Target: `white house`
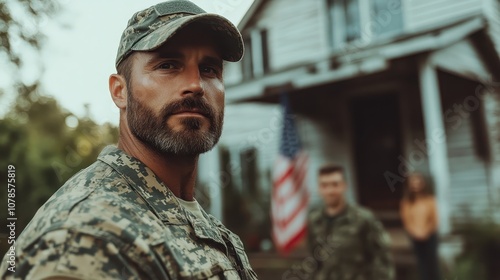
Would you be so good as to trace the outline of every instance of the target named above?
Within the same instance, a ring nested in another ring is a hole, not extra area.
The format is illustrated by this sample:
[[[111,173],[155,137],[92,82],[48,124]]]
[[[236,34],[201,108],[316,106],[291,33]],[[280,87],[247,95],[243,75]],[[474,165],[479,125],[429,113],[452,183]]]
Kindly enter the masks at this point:
[[[256,0],[239,26],[245,39],[246,53],[243,61],[226,65],[226,115],[223,136],[215,150],[203,156],[200,163],[199,182],[210,190],[210,211],[221,218],[223,194],[228,182],[243,194],[257,190],[262,199],[267,199],[271,184],[269,173],[278,150],[281,120],[279,93],[287,92],[298,121],[304,148],[311,157],[309,180],[314,204],[318,199],[315,189],[316,169],[325,162],[334,162],[345,166],[350,187],[349,200],[371,209],[384,221],[398,226],[398,207],[402,192],[402,183],[409,171],[417,171],[429,176],[433,182],[439,205],[441,238],[445,239],[453,233],[454,226],[467,216],[480,217],[493,213],[500,222],[500,99],[496,82],[500,81],[500,5],[493,0]]]

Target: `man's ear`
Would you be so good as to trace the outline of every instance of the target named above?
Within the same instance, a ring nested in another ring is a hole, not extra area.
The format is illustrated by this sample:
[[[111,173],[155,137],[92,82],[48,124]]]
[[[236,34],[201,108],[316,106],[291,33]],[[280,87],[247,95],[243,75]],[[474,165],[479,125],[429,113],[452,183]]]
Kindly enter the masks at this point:
[[[114,103],[120,109],[126,109],[127,105],[127,95],[128,91],[127,87],[127,83],[125,79],[122,75],[116,74],[112,74],[109,78],[109,90]]]

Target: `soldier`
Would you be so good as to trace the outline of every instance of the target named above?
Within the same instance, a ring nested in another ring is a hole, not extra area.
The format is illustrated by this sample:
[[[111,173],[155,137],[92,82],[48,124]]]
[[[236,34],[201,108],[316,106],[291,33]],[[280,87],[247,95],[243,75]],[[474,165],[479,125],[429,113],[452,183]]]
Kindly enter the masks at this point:
[[[120,110],[120,136],[118,146],[108,146],[101,153],[96,162],[70,179],[41,207],[15,244],[16,260],[15,272],[6,271],[7,258],[3,259],[0,275],[8,279],[258,279],[251,267],[240,239],[202,209],[193,196],[199,154],[210,150],[217,142],[221,134],[224,108],[223,61],[239,61],[243,55],[243,45],[241,35],[235,26],[219,15],[209,14],[189,1],[176,0],[158,4],[133,15],[122,35],[116,60],[117,73],[109,77],[109,88],[113,101]]]
[[[344,196],[347,189],[342,166],[326,165],[319,169],[319,193],[323,200],[325,206],[312,210],[309,215],[308,226],[308,245],[315,263],[311,272],[312,279],[361,280],[389,280],[394,279],[394,270],[389,249],[389,238],[380,222],[368,210],[347,203]]]

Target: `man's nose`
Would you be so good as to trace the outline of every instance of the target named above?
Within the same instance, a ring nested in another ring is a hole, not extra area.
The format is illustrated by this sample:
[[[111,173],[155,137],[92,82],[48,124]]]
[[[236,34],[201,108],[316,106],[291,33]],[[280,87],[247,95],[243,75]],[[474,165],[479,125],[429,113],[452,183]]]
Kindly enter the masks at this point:
[[[191,66],[186,68],[184,73],[185,77],[185,89],[183,93],[184,94],[202,95],[204,94],[203,83],[199,68],[197,67]]]

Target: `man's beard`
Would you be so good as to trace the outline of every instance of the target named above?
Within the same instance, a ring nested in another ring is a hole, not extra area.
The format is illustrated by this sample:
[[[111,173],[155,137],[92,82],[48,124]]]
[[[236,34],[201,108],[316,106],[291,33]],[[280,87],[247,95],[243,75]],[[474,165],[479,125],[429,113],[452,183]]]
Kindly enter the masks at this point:
[[[214,109],[202,99],[197,97],[190,97],[165,105],[161,110],[159,115],[155,115],[153,111],[137,100],[133,97],[133,93],[129,92],[128,97],[127,120],[133,135],[157,153],[164,155],[168,154],[189,156],[198,155],[212,149],[219,140],[222,130],[223,120],[224,114],[223,110],[217,115]],[[180,131],[174,131],[167,123],[169,117],[181,110],[189,110],[196,109],[209,120],[209,127],[208,131],[202,131],[202,120],[196,117],[186,117],[181,119],[181,123],[183,127]]]

